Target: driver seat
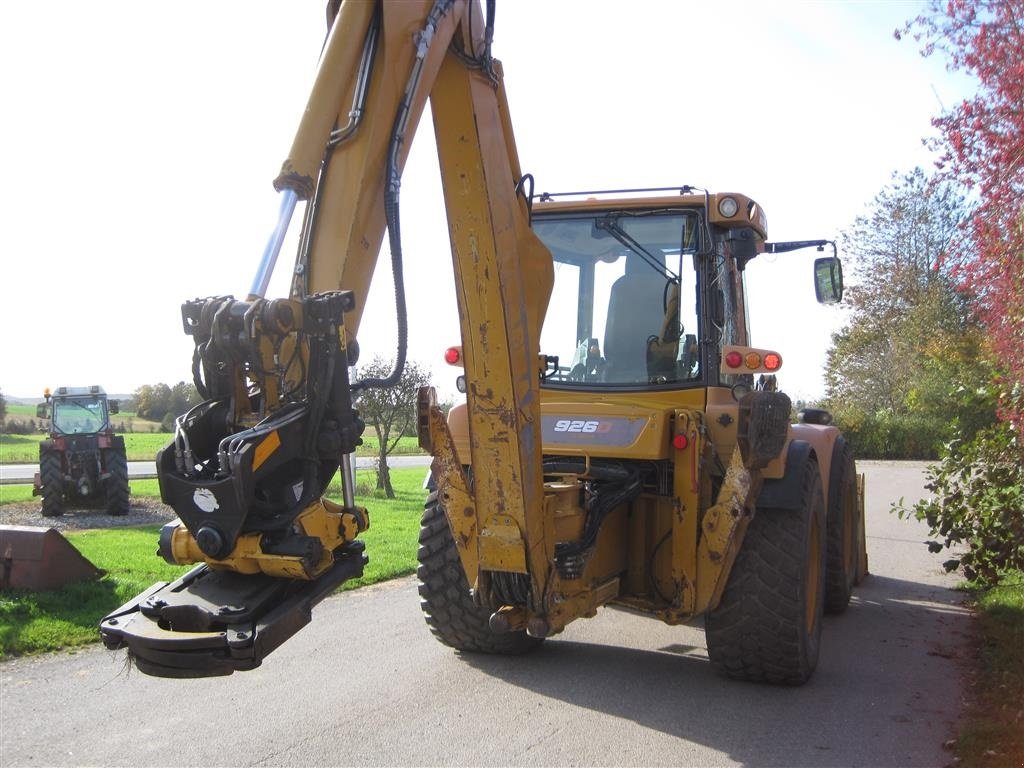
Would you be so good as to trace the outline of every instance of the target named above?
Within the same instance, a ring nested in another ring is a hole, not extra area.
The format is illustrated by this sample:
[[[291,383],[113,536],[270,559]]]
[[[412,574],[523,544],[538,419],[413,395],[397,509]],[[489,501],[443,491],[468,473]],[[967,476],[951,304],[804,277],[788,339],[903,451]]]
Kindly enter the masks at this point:
[[[614,282],[611,288],[604,339],[604,355],[607,362],[605,380],[610,383],[648,382],[647,357],[648,338],[661,334],[664,318],[664,295],[667,278],[663,270],[659,272],[637,254],[627,254],[624,274]]]

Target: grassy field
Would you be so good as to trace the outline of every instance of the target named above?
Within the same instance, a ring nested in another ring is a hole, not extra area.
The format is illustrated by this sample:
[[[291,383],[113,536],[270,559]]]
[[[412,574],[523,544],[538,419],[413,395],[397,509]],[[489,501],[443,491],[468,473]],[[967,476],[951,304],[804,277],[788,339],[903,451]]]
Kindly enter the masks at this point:
[[[0,484],[0,505],[25,502],[33,500],[32,490],[32,484]],[[129,484],[131,497],[152,497],[157,499],[160,495],[158,481],[154,478],[148,479],[130,480]]]
[[[32,405],[24,404],[7,403],[7,417],[22,420],[27,418],[36,419],[36,406]]]
[[[33,501],[32,483],[17,483],[15,484],[0,484],[0,505]],[[154,478],[129,480],[130,495],[137,498],[160,498],[159,482]],[[361,492],[368,496],[372,495],[376,484],[376,471],[371,469],[358,469],[356,475],[357,493]],[[393,483],[397,473],[411,472],[418,479],[416,483],[421,484],[426,472],[426,468],[417,468],[413,469],[391,469]],[[335,479],[327,489],[328,497],[338,501],[341,497],[340,481]],[[395,493],[399,493],[397,484]],[[383,503],[389,503],[386,499]]]
[[[0,463],[36,463],[39,459],[38,443],[47,437],[44,433],[37,433],[30,435],[16,435],[0,434]],[[128,461],[154,461],[157,452],[171,441],[172,435],[168,433],[131,432],[123,433]],[[414,455],[422,453],[416,437],[402,437],[391,455]],[[374,436],[365,435],[363,445],[358,448],[357,455],[364,456],[376,456],[378,448],[378,442]]]
[[[129,600],[156,581],[171,581],[193,566],[170,566],[154,554],[159,527],[68,532],[66,536],[91,562],[108,573],[101,579],[43,593],[7,592],[0,596],[0,658],[82,645],[98,641],[97,623],[103,615]],[[421,488],[423,472],[420,468],[392,470],[397,499],[381,499],[374,494],[357,496],[357,503],[368,508],[372,527],[359,538],[365,541],[370,561],[362,578],[343,585],[343,589],[350,589],[411,573],[415,571],[418,530],[425,493]]]
[[[39,459],[39,443],[48,437],[44,434],[38,433],[30,435],[16,435],[0,434],[0,463],[36,463]],[[171,440],[171,435],[164,433],[124,433],[126,453],[128,461],[142,461],[153,460],[158,450],[166,445]]]
[[[974,675],[970,676],[973,685],[969,693],[974,700],[966,713],[954,749],[959,765],[965,768],[1014,767],[1024,766],[1024,572],[1017,571],[1006,575],[995,587],[975,593],[979,635],[979,646]]]

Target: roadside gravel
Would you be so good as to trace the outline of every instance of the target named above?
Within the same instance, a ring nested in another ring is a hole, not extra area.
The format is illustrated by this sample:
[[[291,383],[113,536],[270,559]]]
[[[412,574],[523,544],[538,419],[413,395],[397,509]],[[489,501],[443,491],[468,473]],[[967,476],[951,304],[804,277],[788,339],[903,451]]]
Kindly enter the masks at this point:
[[[160,525],[177,518],[172,509],[162,503],[158,498],[131,498],[129,512],[122,516],[111,516],[102,509],[76,508],[68,508],[63,515],[52,517],[42,517],[40,501],[0,505],[0,525],[34,526],[62,530],[74,530],[152,525]]]

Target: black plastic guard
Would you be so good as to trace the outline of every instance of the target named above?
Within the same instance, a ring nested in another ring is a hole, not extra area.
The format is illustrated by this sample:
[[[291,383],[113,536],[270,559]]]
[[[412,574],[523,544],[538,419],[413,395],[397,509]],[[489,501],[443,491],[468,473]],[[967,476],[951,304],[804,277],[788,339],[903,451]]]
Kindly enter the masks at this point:
[[[335,564],[315,581],[286,580],[261,574],[249,575],[213,570],[201,564],[171,584],[160,582],[102,619],[99,632],[107,649],[127,648],[130,659],[142,673],[160,677],[189,678],[226,675],[259,667],[265,657],[310,622],[312,608],[345,581],[362,575],[366,560],[363,541],[355,541],[335,553]]]
[[[779,455],[784,447],[787,438],[791,408],[791,399],[783,393],[772,391],[755,391],[748,394],[740,400],[737,439],[745,466],[751,469],[761,469]]]

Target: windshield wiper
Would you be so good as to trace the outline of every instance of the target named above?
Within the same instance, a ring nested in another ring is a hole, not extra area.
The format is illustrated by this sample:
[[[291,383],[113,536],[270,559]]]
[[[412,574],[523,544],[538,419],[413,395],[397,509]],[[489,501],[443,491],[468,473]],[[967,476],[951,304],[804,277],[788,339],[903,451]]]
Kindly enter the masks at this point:
[[[607,232],[621,244],[640,257],[649,266],[659,274],[663,276],[667,273],[671,279],[678,282],[680,278],[658,258],[649,251],[618,225],[617,219],[609,215],[595,221],[595,225],[598,230]]]

